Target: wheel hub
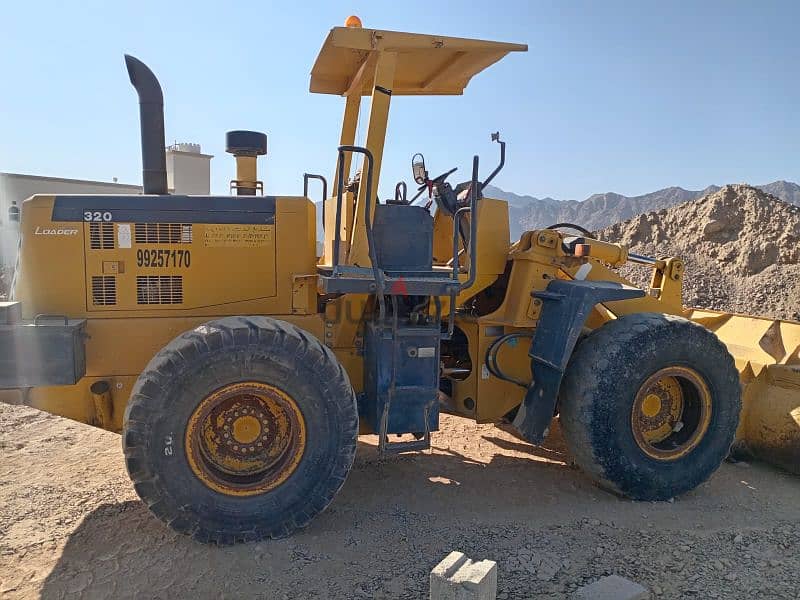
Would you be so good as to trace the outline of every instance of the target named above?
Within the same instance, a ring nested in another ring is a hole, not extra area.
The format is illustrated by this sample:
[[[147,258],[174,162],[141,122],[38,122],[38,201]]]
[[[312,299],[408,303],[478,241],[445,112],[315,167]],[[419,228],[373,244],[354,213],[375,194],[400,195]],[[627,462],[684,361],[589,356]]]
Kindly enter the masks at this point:
[[[187,456],[193,471],[202,482],[216,491],[231,495],[251,495],[269,491],[284,481],[296,468],[305,447],[305,429],[303,417],[294,401],[286,394],[274,386],[258,382],[245,382],[224,386],[202,400],[191,416],[186,433]]]
[[[635,398],[631,416],[631,426],[636,443],[645,454],[659,460],[676,460],[691,451],[699,444],[708,428],[711,416],[711,395],[702,377],[692,369],[681,367],[671,367],[660,370],[647,379],[640,388]]]
[[[232,432],[232,436],[234,441],[241,444],[251,444],[260,438],[263,430],[262,423],[263,415],[259,413],[257,417],[254,415],[246,415],[237,418],[233,421]]]
[[[661,412],[662,402],[661,398],[658,394],[650,393],[644,399],[642,405],[642,411],[643,415],[649,418],[652,418],[656,416]]]

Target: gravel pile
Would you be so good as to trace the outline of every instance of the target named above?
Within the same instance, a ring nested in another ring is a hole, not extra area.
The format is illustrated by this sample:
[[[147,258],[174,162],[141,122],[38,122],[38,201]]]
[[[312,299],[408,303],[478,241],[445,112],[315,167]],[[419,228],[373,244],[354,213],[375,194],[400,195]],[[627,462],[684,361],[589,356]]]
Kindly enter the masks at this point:
[[[778,318],[800,320],[800,209],[748,184],[726,185],[718,191],[696,200],[666,209],[641,215],[596,232],[601,239],[627,244],[632,252],[659,257],[678,256],[687,262],[687,273],[684,283],[684,305],[734,312],[758,314]],[[649,271],[630,265],[622,269],[623,274],[639,285],[648,285]]]

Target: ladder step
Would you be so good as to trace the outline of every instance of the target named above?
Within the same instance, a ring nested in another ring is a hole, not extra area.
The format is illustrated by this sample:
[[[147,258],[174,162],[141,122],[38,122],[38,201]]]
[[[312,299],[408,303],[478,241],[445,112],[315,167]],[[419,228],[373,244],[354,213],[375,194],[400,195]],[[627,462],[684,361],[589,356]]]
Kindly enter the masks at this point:
[[[402,386],[394,386],[394,393],[401,392],[416,392],[421,394],[424,393],[428,393],[432,392],[431,386],[423,386],[406,385]]]
[[[392,331],[395,337],[405,337],[418,336],[428,334],[434,329],[430,327],[420,326],[401,326],[396,329]]]
[[[430,448],[430,438],[427,437],[422,439],[400,442],[384,442],[382,450],[382,454],[396,454],[409,451],[415,451],[424,450]]]
[[[387,401],[384,408],[378,433],[379,441],[378,447],[379,455],[394,454],[409,451],[424,450],[431,447],[431,435],[428,418],[429,413],[427,406],[424,411],[425,425],[425,430],[422,438],[416,440],[400,442],[390,442],[387,431],[388,425],[390,402]]]

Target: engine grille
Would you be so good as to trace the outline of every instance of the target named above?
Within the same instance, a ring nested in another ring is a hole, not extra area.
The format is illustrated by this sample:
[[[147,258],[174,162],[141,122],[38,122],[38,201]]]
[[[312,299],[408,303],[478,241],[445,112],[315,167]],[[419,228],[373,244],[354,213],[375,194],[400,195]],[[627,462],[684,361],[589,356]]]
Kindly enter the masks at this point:
[[[192,242],[192,224],[168,223],[135,223],[135,242],[138,244],[179,244]]]
[[[117,301],[116,284],[116,278],[113,276],[93,276],[91,281],[92,285],[92,301],[94,306],[103,306],[116,305]]]
[[[90,249],[114,249],[115,245],[114,234],[114,224],[107,222],[92,222],[90,225]]]
[[[141,305],[156,304],[179,304],[183,303],[183,280],[182,276],[137,276],[137,303]]]

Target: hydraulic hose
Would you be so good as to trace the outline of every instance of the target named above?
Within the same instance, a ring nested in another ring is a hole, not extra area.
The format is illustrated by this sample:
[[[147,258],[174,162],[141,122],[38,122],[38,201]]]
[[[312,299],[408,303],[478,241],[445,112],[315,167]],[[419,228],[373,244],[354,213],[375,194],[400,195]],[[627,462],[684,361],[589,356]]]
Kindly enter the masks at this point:
[[[594,234],[590,231],[583,227],[579,225],[567,222],[560,222],[546,227],[546,229],[554,229],[569,228],[577,231],[583,234],[584,236],[589,237],[594,239]]]
[[[513,339],[526,338],[533,338],[533,332],[525,331],[519,331],[506,334],[497,338],[490,346],[487,351],[485,361],[485,365],[490,373],[499,379],[513,383],[527,390],[531,383],[517,379],[506,374],[500,369],[497,363],[497,354],[502,345]]]

